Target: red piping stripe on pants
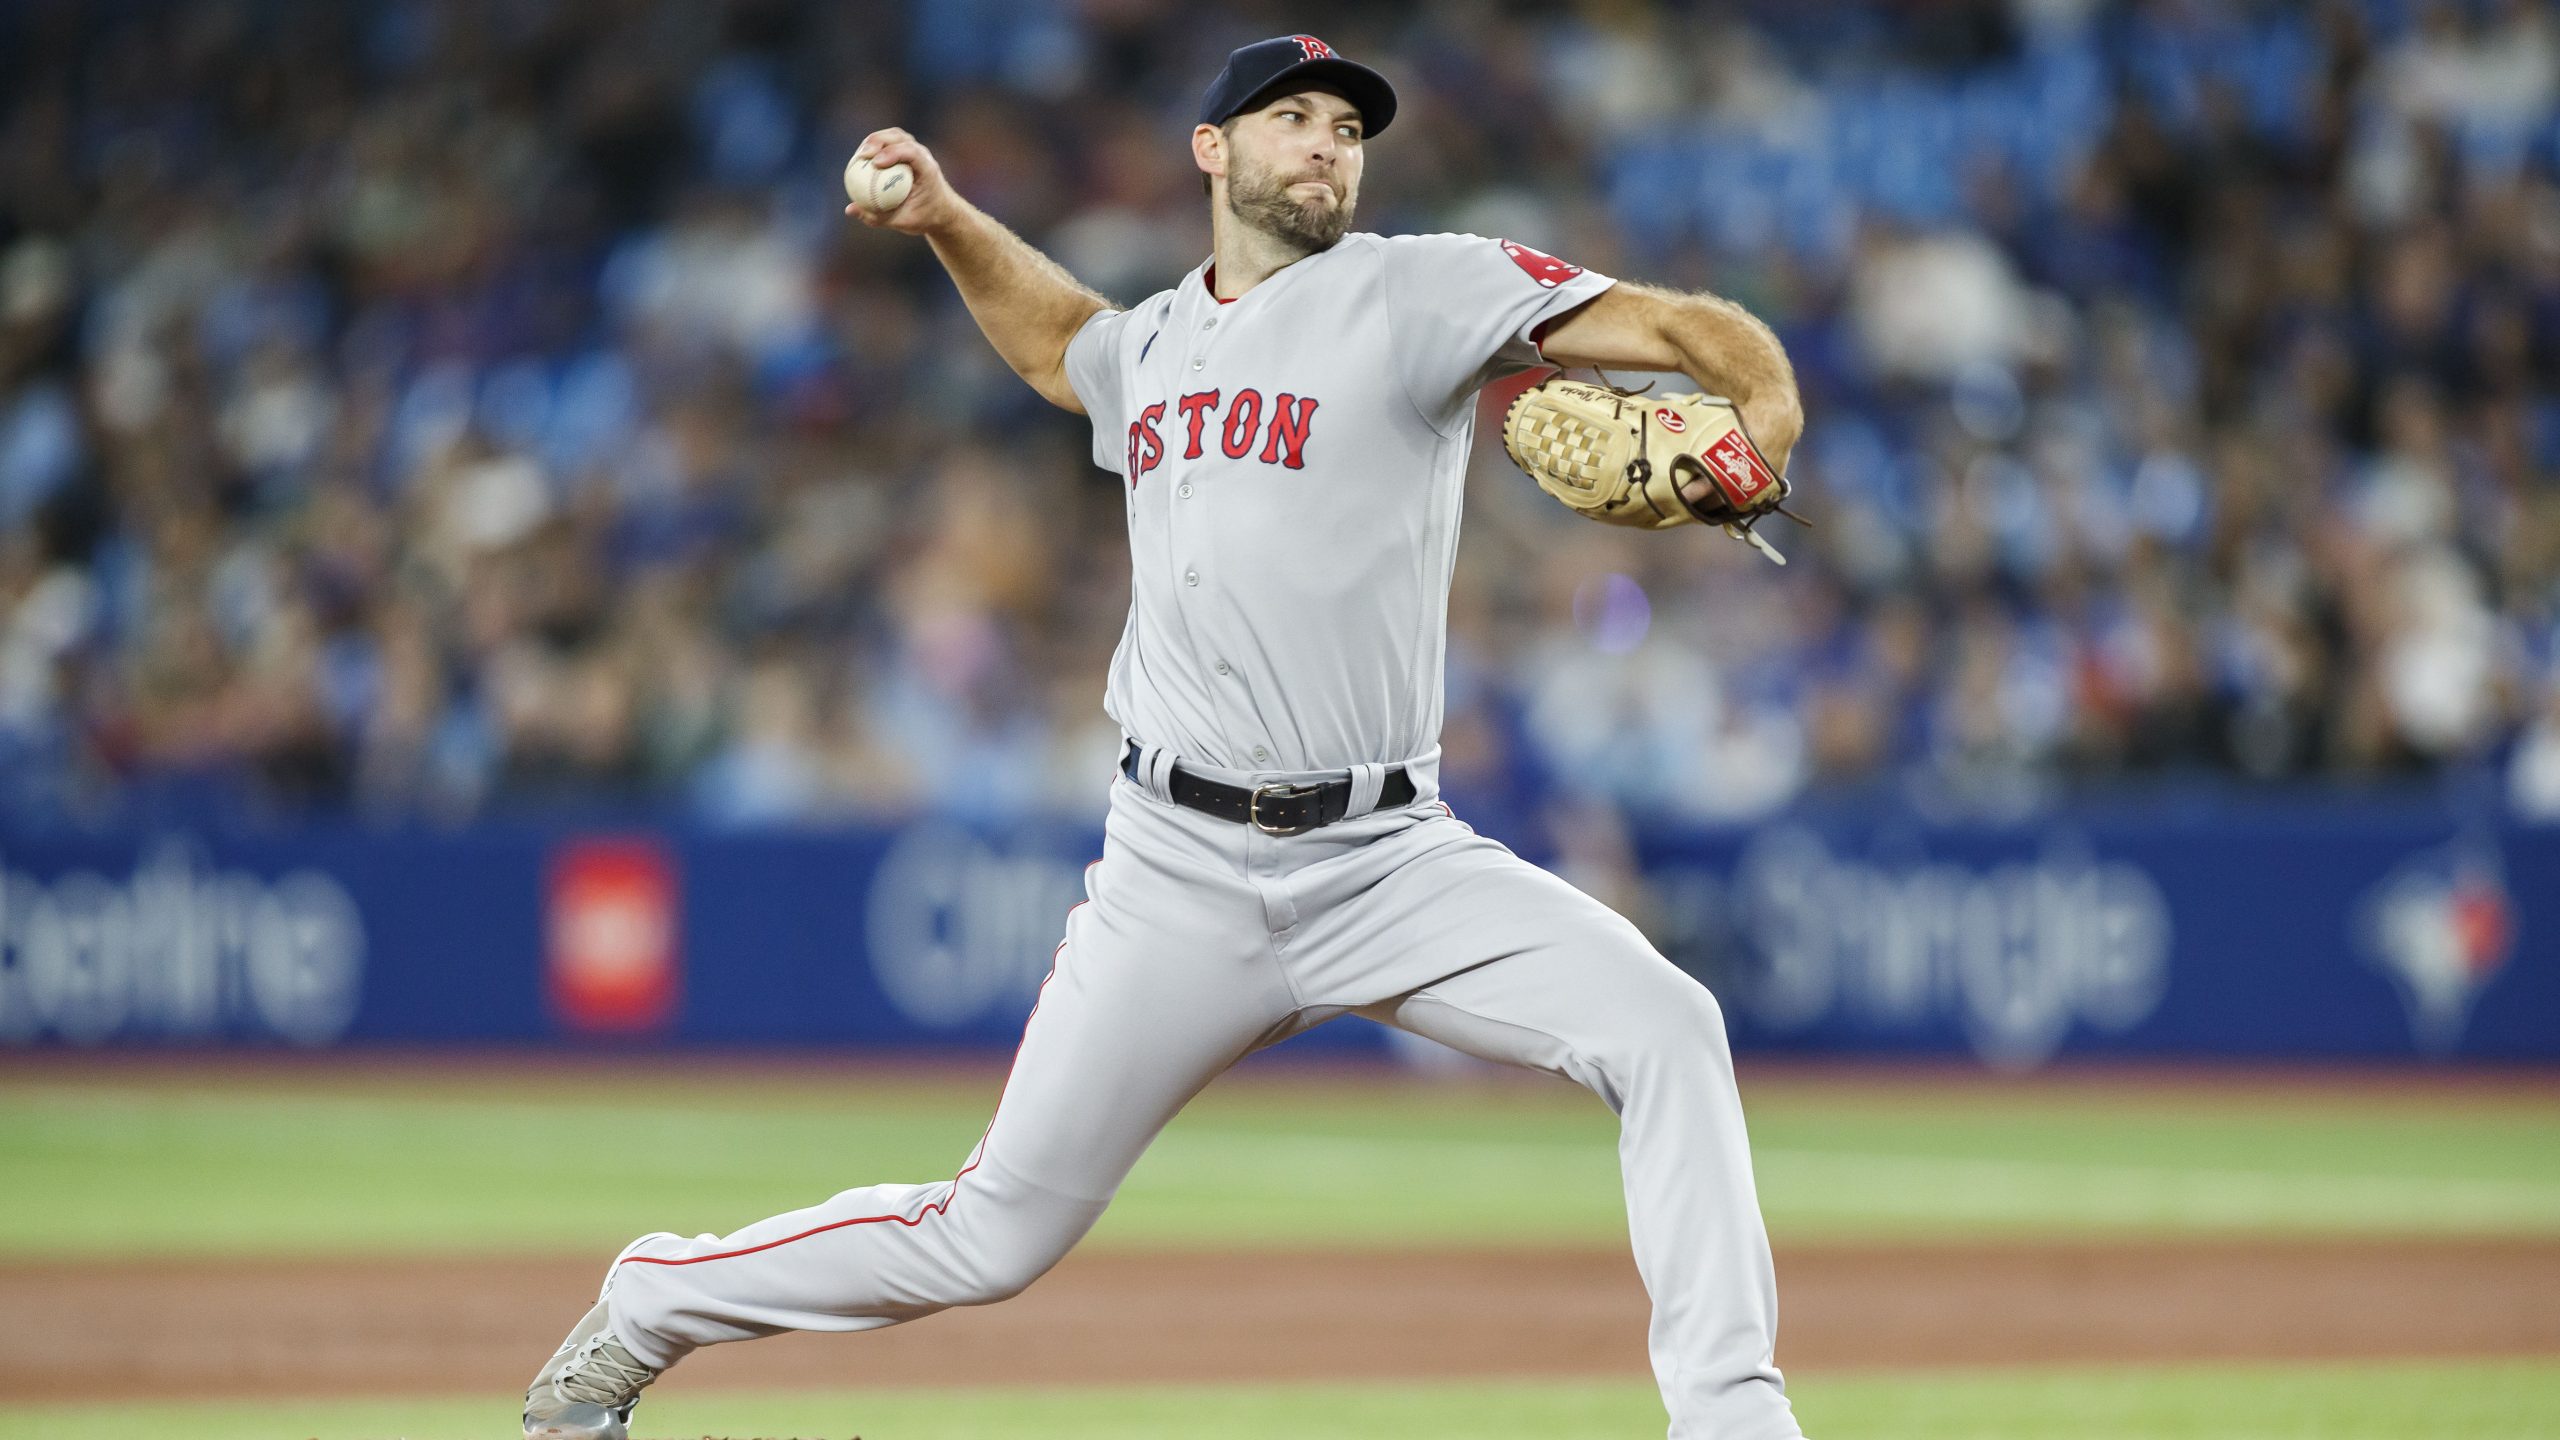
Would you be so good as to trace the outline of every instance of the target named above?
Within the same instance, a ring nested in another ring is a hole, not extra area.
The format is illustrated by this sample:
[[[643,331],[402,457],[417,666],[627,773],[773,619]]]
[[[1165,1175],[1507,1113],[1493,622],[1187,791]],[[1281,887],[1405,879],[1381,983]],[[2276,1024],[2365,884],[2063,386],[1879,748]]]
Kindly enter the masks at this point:
[[[926,1217],[945,1214],[959,1193],[960,1182],[983,1162],[985,1141],[992,1133],[994,1116],[982,1136],[975,1157],[955,1175],[947,1196],[921,1210],[913,1219],[896,1213],[853,1218],[831,1223],[773,1241],[737,1250],[684,1258],[629,1257],[620,1263],[671,1266],[683,1266],[751,1255],[841,1229],[868,1224],[891,1222],[910,1228],[920,1226]],[[1007,1088],[1010,1084],[1012,1066],[1018,1064],[1022,1048],[1027,1045],[1029,1025],[1038,1013],[1040,1000],[1036,998],[1034,1008],[1026,1019],[1024,1035],[1008,1068]],[[1063,938],[1054,952],[1052,967],[1039,988],[1043,998],[1049,981],[1053,979],[1066,942]],[[1087,902],[1080,902],[1067,913],[1071,916]]]

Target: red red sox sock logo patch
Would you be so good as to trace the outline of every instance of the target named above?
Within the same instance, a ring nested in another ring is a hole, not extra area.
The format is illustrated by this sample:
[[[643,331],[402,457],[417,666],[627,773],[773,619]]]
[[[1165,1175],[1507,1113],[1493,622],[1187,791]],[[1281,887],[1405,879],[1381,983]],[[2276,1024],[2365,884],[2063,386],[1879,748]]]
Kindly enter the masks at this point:
[[[1583,273],[1582,268],[1513,241],[1504,240],[1499,243],[1504,253],[1541,288],[1553,289]]]
[[[1310,35],[1297,35],[1292,37],[1301,48],[1303,60],[1308,61],[1337,58],[1336,53],[1323,41]]]

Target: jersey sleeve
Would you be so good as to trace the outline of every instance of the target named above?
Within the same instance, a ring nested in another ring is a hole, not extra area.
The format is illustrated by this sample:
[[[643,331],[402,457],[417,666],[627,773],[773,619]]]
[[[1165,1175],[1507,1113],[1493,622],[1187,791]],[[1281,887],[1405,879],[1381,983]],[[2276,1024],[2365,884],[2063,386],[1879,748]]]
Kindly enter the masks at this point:
[[[1413,402],[1437,425],[1444,425],[1464,410],[1477,390],[1494,379],[1543,362],[1536,344],[1540,327],[1600,295],[1616,281],[1514,242],[1471,235],[1443,234],[1392,238],[1382,242],[1394,368]]]
[[[1125,466],[1129,366],[1123,363],[1123,344],[1134,312],[1104,309],[1088,319],[1070,341],[1065,357],[1066,377],[1092,423],[1094,464],[1119,474]]]

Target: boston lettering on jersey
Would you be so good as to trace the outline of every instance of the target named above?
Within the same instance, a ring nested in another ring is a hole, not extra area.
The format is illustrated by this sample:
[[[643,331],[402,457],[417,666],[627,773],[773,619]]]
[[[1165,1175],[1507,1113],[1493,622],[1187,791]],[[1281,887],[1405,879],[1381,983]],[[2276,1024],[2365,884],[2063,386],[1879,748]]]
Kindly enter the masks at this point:
[[[1268,402],[1258,389],[1243,388],[1228,397],[1220,389],[1182,395],[1171,404],[1178,412],[1182,459],[1201,459],[1212,445],[1229,460],[1257,459],[1260,464],[1305,469],[1305,455],[1319,401],[1283,392]],[[1158,467],[1168,452],[1164,431],[1168,405],[1161,401],[1143,408],[1129,427],[1126,475],[1133,489],[1140,477]]]

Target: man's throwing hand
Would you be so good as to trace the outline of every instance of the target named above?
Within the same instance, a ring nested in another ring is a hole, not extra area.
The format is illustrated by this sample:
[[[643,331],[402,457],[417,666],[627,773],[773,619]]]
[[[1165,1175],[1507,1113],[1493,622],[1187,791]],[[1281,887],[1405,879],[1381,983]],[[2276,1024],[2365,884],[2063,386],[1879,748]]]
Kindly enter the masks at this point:
[[[858,172],[867,167],[875,178],[894,167],[904,166],[911,174],[910,187],[902,199],[874,192],[887,206],[876,209],[859,202],[848,203],[844,212],[868,226],[927,236],[952,221],[960,212],[960,202],[931,152],[904,129],[893,127],[873,132],[862,141],[847,169],[849,190]]]

